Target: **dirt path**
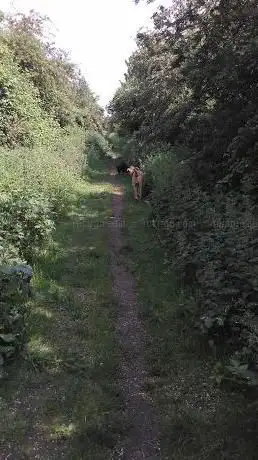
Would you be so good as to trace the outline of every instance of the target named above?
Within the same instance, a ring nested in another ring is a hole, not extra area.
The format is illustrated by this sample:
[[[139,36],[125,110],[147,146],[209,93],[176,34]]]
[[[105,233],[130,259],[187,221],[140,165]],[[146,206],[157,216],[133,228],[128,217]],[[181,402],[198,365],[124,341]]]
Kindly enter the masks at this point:
[[[113,280],[113,291],[119,307],[117,322],[117,330],[119,343],[121,350],[120,377],[120,384],[126,407],[126,415],[131,424],[131,428],[128,433],[126,444],[121,451],[123,460],[160,459],[160,452],[158,440],[158,430],[154,412],[152,402],[144,390],[146,379],[148,373],[144,356],[144,352],[145,334],[138,317],[135,284],[133,277],[127,269],[123,261],[121,254],[122,244],[121,225],[123,217],[123,187],[118,184],[115,176],[116,172],[111,168],[110,173],[112,179],[113,189],[112,215],[110,229],[110,248],[111,264]]]

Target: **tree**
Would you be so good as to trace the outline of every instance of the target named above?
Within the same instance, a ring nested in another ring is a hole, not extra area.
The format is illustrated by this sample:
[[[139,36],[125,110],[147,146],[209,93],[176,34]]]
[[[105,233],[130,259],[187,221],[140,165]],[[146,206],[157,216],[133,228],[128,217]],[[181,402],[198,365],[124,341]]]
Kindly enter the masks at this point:
[[[2,90],[1,106],[0,107],[2,124],[1,131],[1,138],[3,143],[7,142],[13,145],[17,143],[32,144],[39,133],[41,138],[40,118],[44,122],[41,126],[53,126],[62,128],[77,124],[86,129],[102,129],[103,113],[87,83],[80,73],[78,68],[71,62],[67,53],[55,46],[50,35],[50,22],[48,18],[31,11],[29,15],[19,14],[2,18],[0,33],[0,42],[2,57],[0,68],[0,83]],[[29,128],[30,120],[34,127]],[[37,118],[37,123],[33,117]]]

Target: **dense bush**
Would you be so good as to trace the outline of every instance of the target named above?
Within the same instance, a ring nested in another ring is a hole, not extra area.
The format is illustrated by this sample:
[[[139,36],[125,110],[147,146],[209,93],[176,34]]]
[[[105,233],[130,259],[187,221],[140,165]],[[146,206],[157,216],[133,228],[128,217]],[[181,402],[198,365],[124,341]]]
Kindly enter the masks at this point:
[[[27,149],[16,149],[12,151],[0,150],[0,164],[2,172],[0,183],[1,198],[0,203],[0,237],[4,243],[4,248],[0,254],[0,264],[7,259],[7,246],[13,247],[22,259],[30,259],[35,251],[42,246],[52,232],[55,219],[65,212],[73,193],[75,181],[81,177],[84,158],[84,142],[85,136],[83,132],[77,131],[59,140],[48,149],[44,147],[31,150]]]
[[[76,67],[70,60],[66,52],[56,48],[46,35],[46,26],[50,26],[47,19],[32,11],[28,16],[21,14],[10,16],[2,17],[0,21],[0,144],[13,147],[21,145],[31,146],[51,143],[56,136],[64,134],[62,129],[77,125],[88,130],[101,130],[103,126],[103,111],[98,105],[94,96],[84,78]]]
[[[50,198],[39,192],[28,190],[16,190],[9,194],[1,201],[0,210],[1,208],[0,221],[0,232],[2,239],[9,242],[10,245],[18,249],[20,256],[26,260],[30,259],[35,249],[40,248],[52,232],[54,227],[53,219],[54,217],[51,207],[51,203]]]
[[[56,221],[68,212],[78,181],[82,176],[86,161],[85,150],[95,150],[100,157],[106,152],[107,145],[101,134],[103,127],[103,113],[83,76],[73,63],[71,63],[66,52],[56,48],[46,35],[47,19],[32,11],[29,15],[19,14],[5,17],[0,14],[0,168],[1,172],[0,183],[0,374],[2,365],[20,350],[26,338],[26,320],[28,312],[28,291],[24,273],[16,270],[28,262],[33,263],[35,257],[52,235]]]
[[[48,118],[46,113],[42,110],[38,91],[25,75],[20,72],[18,66],[14,61],[13,56],[9,48],[0,41],[0,86],[1,90],[0,99],[0,144],[12,147],[17,145],[32,146],[36,144],[45,144],[58,135],[57,126],[54,121]]]
[[[182,164],[178,161],[173,151],[169,154],[157,155],[148,161],[147,168],[153,179],[152,203],[156,224],[167,252],[168,261],[183,278],[183,282],[192,285],[199,305],[199,327],[216,344],[220,344],[222,338],[234,355],[234,370],[237,375],[237,366],[249,364],[249,370],[238,376],[250,383],[256,381],[249,371],[257,369],[258,349],[257,310],[258,306],[258,224],[252,212],[250,201],[246,198],[246,209],[239,208],[236,204],[236,198],[233,192],[225,196],[219,188],[212,196],[198,187],[191,169],[190,162]]]
[[[0,290],[1,294],[0,309],[0,379],[3,375],[3,367],[6,362],[14,358],[15,355],[22,350],[23,346],[27,339],[26,330],[26,325],[28,314],[29,314],[28,299],[30,293],[29,289],[28,276],[24,276],[29,267],[25,265],[25,273],[23,272],[24,267],[18,265],[18,269],[16,273],[12,272],[9,267],[0,267]],[[32,275],[29,272],[29,277]],[[21,268],[20,273],[18,270]]]
[[[214,342],[227,343],[227,352],[236,354],[229,371],[242,382],[245,374],[247,382],[255,382],[250,372],[258,367],[257,293],[258,255],[257,177],[258,173],[257,153],[258,139],[257,97],[257,12],[254,0],[229,1],[219,0],[186,0],[182,2],[174,2],[170,9],[161,8],[154,16],[154,31],[138,34],[138,48],[130,58],[126,77],[110,105],[111,125],[126,143],[129,158],[137,157],[145,168],[147,176],[153,188],[152,203],[161,239],[167,249],[167,257],[184,281],[192,286],[199,304],[199,321],[201,329]]]
[[[48,242],[54,230],[56,220],[61,217],[69,211],[78,182],[82,177],[82,167],[85,160],[85,132],[77,130],[53,143],[51,147],[40,147],[32,149],[26,149],[0,150],[0,166],[2,173],[0,180],[0,319],[0,365],[13,357],[22,347],[26,338],[26,319],[29,312],[27,303],[28,297],[19,273],[12,273],[12,267],[29,262],[33,263],[38,252],[44,248],[44,244]]]
[[[92,151],[101,158],[105,157],[109,154],[110,150],[110,145],[108,141],[103,134],[98,132],[95,132],[88,135],[86,141],[86,149],[88,154]]]

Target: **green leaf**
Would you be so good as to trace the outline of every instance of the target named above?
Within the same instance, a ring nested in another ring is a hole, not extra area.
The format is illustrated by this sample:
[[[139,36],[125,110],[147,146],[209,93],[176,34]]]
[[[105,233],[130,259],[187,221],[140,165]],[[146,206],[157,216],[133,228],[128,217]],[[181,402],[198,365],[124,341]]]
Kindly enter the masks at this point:
[[[11,353],[12,355],[15,351],[15,347],[11,346],[1,346],[0,344],[0,354],[9,354]]]
[[[243,364],[241,365],[240,365],[238,369],[239,369],[239,372],[243,372],[243,373],[248,370],[248,364]]]
[[[230,366],[235,367],[239,367],[240,365],[240,361],[236,359],[232,359],[234,358],[230,359]]]
[[[15,335],[11,334],[0,334],[0,337],[3,341],[7,343],[14,342],[16,339]]]

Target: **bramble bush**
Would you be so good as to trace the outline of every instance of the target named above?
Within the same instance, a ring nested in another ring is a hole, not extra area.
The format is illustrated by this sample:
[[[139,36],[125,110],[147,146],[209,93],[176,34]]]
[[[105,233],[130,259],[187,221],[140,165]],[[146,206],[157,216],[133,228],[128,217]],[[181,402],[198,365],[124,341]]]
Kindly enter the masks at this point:
[[[0,150],[0,166],[2,173],[0,180],[0,318],[0,359],[0,365],[12,358],[21,349],[26,337],[26,319],[29,312],[27,308],[27,296],[23,286],[20,282],[20,275],[11,273],[9,268],[21,264],[32,263],[36,255],[50,239],[54,229],[56,220],[65,215],[69,210],[75,191],[75,186],[82,177],[82,166],[85,159],[85,135],[84,131],[76,129],[48,148],[20,149],[9,150],[5,149]]]
[[[191,161],[177,161],[176,148],[169,152],[151,154],[145,164],[146,172],[152,179],[151,203],[156,227],[167,254],[167,261],[182,279],[183,283],[191,285],[197,301],[196,321],[201,332],[211,340],[214,346],[227,345],[227,353],[230,358],[217,378],[228,380],[248,385],[257,385],[258,339],[257,311],[258,305],[258,237],[258,222],[252,211],[252,202],[250,197],[232,192],[225,195],[219,186],[212,195],[200,188],[191,169]]]
[[[18,252],[20,257],[30,258],[34,250],[41,247],[44,241],[51,233],[53,229],[53,220],[65,213],[72,196],[75,182],[81,177],[84,158],[84,143],[85,133],[79,130],[74,130],[70,135],[65,136],[47,149],[42,147],[32,150],[28,149],[0,150],[0,165],[2,173],[0,181],[0,189],[1,195],[0,204],[1,238],[10,242],[10,247],[14,246]],[[4,261],[1,257],[0,263]]]

